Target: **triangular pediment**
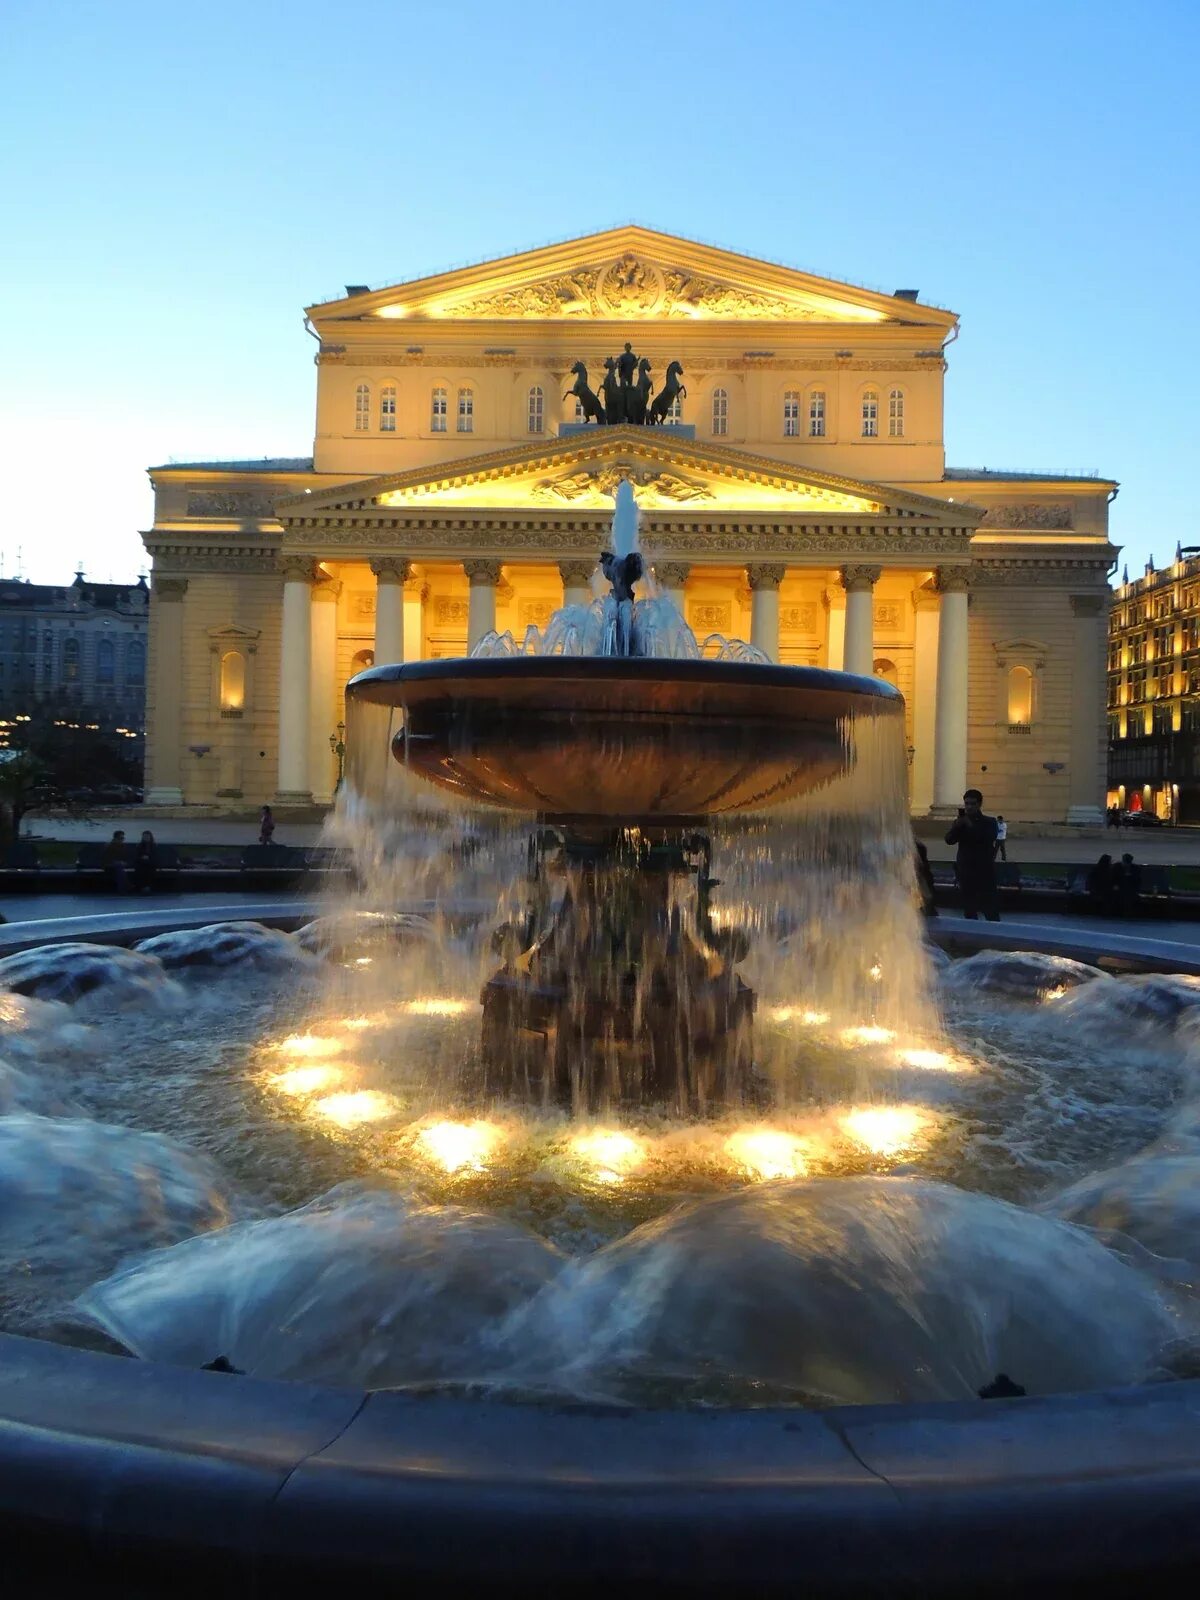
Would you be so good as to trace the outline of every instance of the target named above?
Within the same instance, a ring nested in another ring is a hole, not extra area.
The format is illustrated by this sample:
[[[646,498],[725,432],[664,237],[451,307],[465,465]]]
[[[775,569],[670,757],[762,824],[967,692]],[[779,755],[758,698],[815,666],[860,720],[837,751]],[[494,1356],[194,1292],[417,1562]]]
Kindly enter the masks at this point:
[[[539,510],[612,511],[617,484],[628,479],[643,511],[679,511],[691,514],[764,513],[862,519],[898,517],[939,526],[975,524],[983,511],[890,487],[791,466],[731,448],[674,437],[672,428],[597,427],[570,434],[540,446],[526,445],[449,464],[378,477],[280,502],[280,518],[377,515],[382,511]]]
[[[872,291],[637,226],[628,226],[310,307],[308,316],[319,326],[344,320],[607,321],[626,323],[691,320],[734,322],[807,322],[857,325],[886,323],[927,324],[946,333],[957,323],[954,314],[909,299]]]

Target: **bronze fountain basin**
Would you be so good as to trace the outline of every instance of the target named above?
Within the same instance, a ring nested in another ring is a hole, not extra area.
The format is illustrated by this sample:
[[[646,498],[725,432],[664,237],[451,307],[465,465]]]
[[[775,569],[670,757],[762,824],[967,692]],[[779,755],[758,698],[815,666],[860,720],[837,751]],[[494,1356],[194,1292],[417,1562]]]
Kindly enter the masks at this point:
[[[673,826],[708,817],[775,806],[822,785],[848,769],[853,759],[847,724],[854,717],[903,716],[900,692],[880,680],[806,667],[627,657],[518,656],[506,658],[467,658],[377,666],[350,680],[350,698],[402,709],[403,722],[392,743],[395,757],[422,778],[467,800],[579,823]]]

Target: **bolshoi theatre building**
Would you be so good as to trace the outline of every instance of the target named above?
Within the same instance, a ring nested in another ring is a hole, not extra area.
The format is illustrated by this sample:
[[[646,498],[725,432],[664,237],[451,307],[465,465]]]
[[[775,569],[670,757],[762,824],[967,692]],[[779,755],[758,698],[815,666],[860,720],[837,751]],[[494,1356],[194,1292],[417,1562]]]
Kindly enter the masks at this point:
[[[959,332],[956,314],[923,303],[914,289],[881,294],[632,226],[381,289],[350,285],[344,298],[307,308],[318,354],[313,457],[177,464],[151,468],[156,516],[144,540],[152,559],[146,800],[152,804],[328,804],[338,771],[331,748],[347,679],[368,664],[463,655],[490,629],[521,635],[565,602],[586,602],[622,478],[635,488],[644,554],[698,636],[746,637],[776,660],[885,676],[904,692],[912,813],[954,808],[968,783],[984,790],[988,810],[1025,820],[1100,820],[1105,788],[1105,678],[1111,479],[946,467],[943,440],[945,349]],[[639,395],[661,419],[643,423]]]

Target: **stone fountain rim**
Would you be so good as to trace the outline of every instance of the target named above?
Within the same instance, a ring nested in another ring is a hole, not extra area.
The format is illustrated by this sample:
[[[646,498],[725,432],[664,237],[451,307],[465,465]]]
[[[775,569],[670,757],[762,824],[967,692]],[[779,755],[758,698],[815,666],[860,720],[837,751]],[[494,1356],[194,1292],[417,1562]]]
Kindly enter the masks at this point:
[[[183,1574],[219,1572],[230,1593],[257,1593],[265,1576],[298,1594],[326,1594],[332,1577],[371,1576],[457,1588],[487,1580],[491,1593],[528,1595],[530,1585],[566,1584],[581,1595],[654,1579],[690,1593],[794,1594],[799,1570],[811,1594],[877,1593],[881,1571],[895,1595],[1062,1594],[1069,1584],[1138,1584],[1181,1576],[1200,1563],[1200,1380],[1004,1401],[796,1409],[651,1411],[336,1389],[195,1371],[0,1333],[0,1535],[10,1576],[81,1572],[93,1580],[119,1576],[123,1596],[159,1595]],[[41,944],[86,936],[122,943],[114,917],[47,923]],[[1017,930],[934,928],[940,939],[995,947]],[[291,902],[252,908],[267,925],[296,926],[311,908]],[[1092,955],[1129,960],[1128,940],[1090,940]],[[194,926],[216,906],[158,919],[159,928]],[[126,938],[147,937],[145,923],[124,929]]]

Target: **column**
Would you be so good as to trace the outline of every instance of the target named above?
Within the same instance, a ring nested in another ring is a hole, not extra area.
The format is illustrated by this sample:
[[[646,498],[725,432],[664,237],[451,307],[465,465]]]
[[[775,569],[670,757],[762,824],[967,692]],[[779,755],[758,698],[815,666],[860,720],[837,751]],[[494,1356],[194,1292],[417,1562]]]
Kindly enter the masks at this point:
[[[785,573],[783,564],[751,564],[746,570],[751,594],[751,643],[766,653],[773,663],[779,660],[779,588]]]
[[[411,572],[411,563],[404,559],[388,557],[370,561],[370,566],[377,579],[376,596],[375,665],[401,662],[405,659],[404,586]]]
[[[152,588],[151,637],[154,659],[147,672],[147,685],[151,697],[148,748],[150,773],[144,801],[154,805],[178,805],[184,803],[181,785],[182,758],[183,599],[189,583],[186,578],[154,575]]]
[[[1108,592],[1070,596],[1073,620],[1071,700],[1071,721],[1068,823],[1099,824],[1103,822],[1102,800],[1106,790],[1106,652]]]
[[[558,565],[564,591],[563,602],[564,606],[576,605],[589,606],[593,598],[590,583],[591,578],[596,566],[595,561],[581,560],[563,560]]]
[[[846,609],[843,671],[866,676],[872,676],[874,659],[873,636],[873,589],[880,576],[881,567],[866,565],[849,565],[841,569],[841,581],[846,594]]]
[[[653,563],[655,577],[666,596],[686,620],[685,605],[685,592],[687,580],[690,574],[690,565],[686,563],[665,561]]]
[[[922,586],[913,593],[914,621],[914,677],[912,719],[913,756],[911,772],[910,807],[914,814],[925,814],[933,806],[936,724],[937,670],[940,614],[939,596],[935,589]]]
[[[332,804],[336,764],[329,743],[330,735],[336,731],[338,698],[337,669],[337,600],[342,585],[331,580],[315,582],[311,592],[309,728],[308,784],[315,804]]]
[[[309,746],[313,561],[308,557],[284,557],[279,697],[278,789],[274,800],[280,805],[312,804],[312,794],[309,785]]]
[[[954,816],[966,785],[967,753],[969,648],[968,631],[968,591],[969,575],[965,569],[943,568],[938,571],[937,585],[941,595],[936,680],[936,715],[933,814]]]
[[[429,596],[429,586],[420,578],[410,577],[404,587],[404,640],[407,661],[416,661],[423,658],[425,633],[424,624],[424,606]]]
[[[495,630],[496,620],[496,591],[501,575],[502,563],[495,560],[478,559],[465,561],[463,566],[470,585],[468,619],[468,652],[472,651],[486,634]]]
[[[839,583],[824,590],[823,603],[826,609],[826,638],[825,663],[828,670],[843,671],[845,630],[845,592]]]

